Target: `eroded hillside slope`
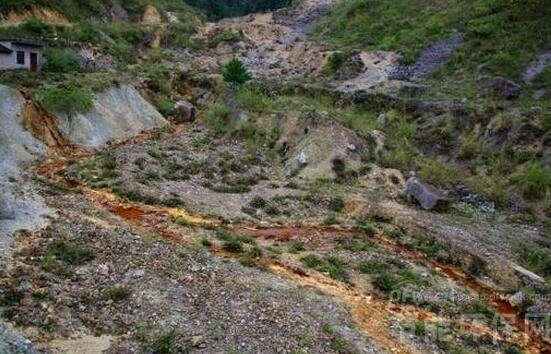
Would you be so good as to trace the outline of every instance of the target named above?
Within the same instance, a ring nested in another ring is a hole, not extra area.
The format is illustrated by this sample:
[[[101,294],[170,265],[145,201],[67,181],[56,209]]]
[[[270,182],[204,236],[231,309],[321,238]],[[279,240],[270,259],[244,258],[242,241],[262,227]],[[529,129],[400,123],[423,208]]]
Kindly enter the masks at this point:
[[[0,86],[1,121],[0,153],[10,169],[2,186],[27,197],[40,207],[22,208],[18,198],[1,199],[0,224],[11,225],[25,212],[25,223],[11,228],[0,240],[12,250],[2,252],[0,279],[0,312],[11,327],[0,324],[0,338],[6,338],[9,352],[177,353],[182,352],[283,352],[287,353],[458,352],[537,353],[551,350],[547,329],[551,267],[549,231],[548,136],[545,77],[540,99],[532,97],[532,84],[517,84],[492,77],[493,86],[480,79],[481,92],[460,100],[434,92],[437,77],[473,37],[457,31],[451,39],[432,37],[412,54],[398,46],[364,45],[353,37],[341,44],[319,28],[340,24],[342,33],[351,33],[346,25],[361,22],[372,1],[305,0],[285,9],[208,23],[189,16],[171,1],[110,9],[108,19],[92,27],[67,12],[74,25],[43,23],[44,36],[59,35],[72,41],[51,41],[50,63],[40,74],[2,73],[1,81],[18,89]],[[405,196],[411,170],[442,203],[430,211]],[[233,57],[241,58],[253,79],[240,85],[223,82],[224,65]],[[534,52],[526,72],[546,73],[546,57]],[[6,31],[21,33],[37,30],[27,22],[8,24]],[[421,5],[396,1],[404,10]],[[11,325],[32,342],[12,333]],[[345,13],[350,23],[338,22]],[[505,88],[514,97],[502,97]]]

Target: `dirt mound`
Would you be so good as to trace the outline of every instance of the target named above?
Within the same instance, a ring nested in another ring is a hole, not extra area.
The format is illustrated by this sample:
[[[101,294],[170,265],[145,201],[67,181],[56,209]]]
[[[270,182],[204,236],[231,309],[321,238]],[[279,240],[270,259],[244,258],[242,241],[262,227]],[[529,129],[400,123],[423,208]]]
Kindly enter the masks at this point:
[[[358,168],[361,163],[361,155],[369,150],[369,142],[351,130],[346,128],[327,115],[310,117],[306,119],[290,114],[284,120],[281,124],[281,136],[277,144],[288,159],[285,165],[286,175],[294,175],[309,180],[320,178],[336,178],[337,174],[346,171],[339,171],[335,164],[342,164],[345,170]]]
[[[25,22],[30,19],[38,19],[45,23],[62,26],[66,26],[71,24],[63,15],[55,11],[45,8],[36,6],[32,6],[30,9],[23,11],[11,11],[6,14],[0,14],[0,27],[6,27],[17,26]]]
[[[143,10],[141,17],[141,24],[147,26],[158,26],[162,24],[162,19],[160,14],[156,8],[154,6],[150,5],[146,5]]]

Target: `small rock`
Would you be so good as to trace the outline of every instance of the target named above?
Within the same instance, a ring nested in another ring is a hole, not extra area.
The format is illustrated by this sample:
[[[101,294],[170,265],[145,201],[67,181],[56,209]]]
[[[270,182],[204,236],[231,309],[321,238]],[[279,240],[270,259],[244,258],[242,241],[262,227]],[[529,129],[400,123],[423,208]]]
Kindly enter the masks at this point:
[[[483,95],[494,94],[504,99],[510,100],[516,98],[520,95],[521,91],[521,87],[517,84],[507,79],[498,76],[490,79],[484,82],[482,86],[482,91]]]
[[[174,118],[177,123],[193,122],[196,116],[197,110],[192,104],[184,100],[182,100],[175,103],[174,108]]]
[[[109,275],[109,268],[107,264],[102,264],[98,266],[98,270],[97,270],[100,275],[104,275],[105,276]]]
[[[381,125],[384,125],[386,123],[387,117],[385,113],[380,113],[382,114],[379,114],[377,118],[377,122]]]
[[[418,179],[414,176],[410,176],[406,182],[406,191],[405,191],[407,199],[414,199],[420,204],[423,209],[430,210],[434,208],[438,205],[446,202],[446,199],[440,191],[435,187],[425,182]]]
[[[204,347],[205,345],[205,340],[204,336],[198,335],[197,336],[193,336],[191,339],[191,343],[193,347]]]
[[[523,292],[522,291],[518,291],[509,298],[510,303],[517,306],[523,303],[525,297]]]
[[[355,144],[350,143],[348,144],[347,145],[347,149],[352,152],[354,152],[358,149],[357,148]]]
[[[0,353],[34,354],[38,352],[34,348],[31,342],[26,338],[12,328],[8,325],[0,322]]]
[[[308,157],[306,153],[301,151],[297,157],[297,161],[302,168],[308,164]]]

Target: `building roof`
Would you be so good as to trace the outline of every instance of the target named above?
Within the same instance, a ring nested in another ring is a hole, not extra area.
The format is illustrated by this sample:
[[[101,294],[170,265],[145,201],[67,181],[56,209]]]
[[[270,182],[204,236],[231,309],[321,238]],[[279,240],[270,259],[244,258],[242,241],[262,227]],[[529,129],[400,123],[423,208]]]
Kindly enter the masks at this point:
[[[5,46],[0,43],[0,53],[6,54],[10,54],[14,51],[9,48]]]
[[[13,44],[25,46],[37,47],[41,47],[45,46],[45,42],[41,40],[34,39],[14,38],[0,38],[0,42],[10,42]]]

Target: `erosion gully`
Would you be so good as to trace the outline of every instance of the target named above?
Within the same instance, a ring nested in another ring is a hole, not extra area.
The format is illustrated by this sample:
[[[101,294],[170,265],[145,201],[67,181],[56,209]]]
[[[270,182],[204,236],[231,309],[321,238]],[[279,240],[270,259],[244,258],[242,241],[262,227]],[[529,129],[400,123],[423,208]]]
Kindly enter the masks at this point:
[[[184,235],[181,228],[171,227],[171,220],[176,217],[184,217],[193,227],[210,228],[223,228],[229,231],[265,240],[289,241],[299,239],[301,235],[312,234],[321,237],[332,235],[351,236],[358,234],[358,230],[337,226],[313,225],[285,226],[261,226],[249,224],[223,224],[220,220],[189,214],[184,209],[147,205],[126,201],[104,189],[93,189],[76,181],[66,179],[61,173],[67,166],[65,159],[42,165],[38,169],[38,173],[49,182],[64,183],[68,186],[81,192],[90,202],[118,216],[133,227],[156,234],[171,243],[197,243],[197,238]],[[395,315],[414,321],[437,322],[441,320],[437,315],[408,305],[399,304],[373,294],[366,294],[350,285],[332,279],[318,272],[304,269],[296,265],[266,257],[262,257],[258,264],[276,275],[304,286],[310,287],[335,298],[347,307],[359,329],[381,347],[394,353],[411,353],[415,351],[399,341],[388,329],[390,315]],[[476,295],[483,296],[494,309],[517,330],[515,334],[505,340],[522,348],[525,353],[551,353],[551,342],[541,336],[539,332],[528,323],[516,307],[509,302],[505,296],[489,286],[481,283],[454,266],[440,263],[419,252],[384,235],[377,235],[374,239],[380,246],[405,258],[422,264],[468,289]],[[485,325],[475,325],[454,320],[455,324],[482,334],[487,334],[493,338],[504,338],[501,334]],[[208,250],[219,257],[235,258],[235,255],[214,247]]]

